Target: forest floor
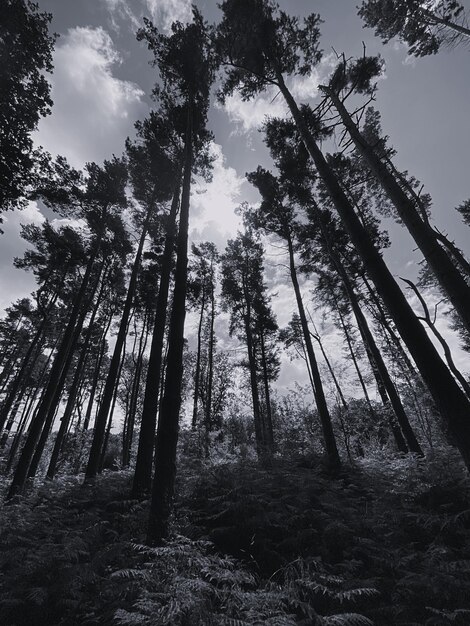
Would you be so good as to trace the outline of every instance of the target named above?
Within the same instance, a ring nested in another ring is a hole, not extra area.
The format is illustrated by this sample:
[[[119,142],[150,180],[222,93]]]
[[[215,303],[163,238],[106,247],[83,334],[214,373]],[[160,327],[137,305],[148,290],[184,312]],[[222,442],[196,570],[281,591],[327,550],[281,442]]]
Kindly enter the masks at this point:
[[[90,626],[99,624],[192,626],[213,625],[242,626],[246,624],[290,625],[383,626],[470,624],[470,483],[459,462],[442,454],[430,461],[401,458],[385,462],[376,456],[344,470],[333,478],[316,458],[276,459],[266,468],[252,461],[205,466],[193,461],[181,462],[174,525],[178,533],[162,548],[147,548],[144,542],[148,502],[129,500],[130,472],[107,472],[94,486],[81,486],[82,477],[65,477],[41,487],[0,511],[0,625],[5,626]]]

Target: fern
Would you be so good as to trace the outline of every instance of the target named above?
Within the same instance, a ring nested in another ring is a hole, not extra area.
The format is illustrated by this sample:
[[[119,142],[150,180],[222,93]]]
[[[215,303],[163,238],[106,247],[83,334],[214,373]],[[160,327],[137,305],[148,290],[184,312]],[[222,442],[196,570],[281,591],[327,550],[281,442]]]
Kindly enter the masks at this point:
[[[347,614],[342,614],[334,615],[322,618],[321,622],[322,626],[374,626],[374,623],[369,619],[361,615],[353,613],[349,613]]]

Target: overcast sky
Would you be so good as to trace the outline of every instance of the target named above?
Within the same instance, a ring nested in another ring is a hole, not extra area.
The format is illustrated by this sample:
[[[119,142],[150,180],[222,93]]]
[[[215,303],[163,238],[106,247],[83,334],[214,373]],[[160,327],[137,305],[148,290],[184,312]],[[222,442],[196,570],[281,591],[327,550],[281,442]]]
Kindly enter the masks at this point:
[[[470,196],[469,156],[470,136],[470,88],[469,71],[470,51],[462,47],[420,60],[408,58],[405,47],[395,42],[384,47],[356,15],[356,2],[347,0],[280,0],[279,5],[290,13],[302,16],[315,10],[323,17],[322,46],[325,56],[324,63],[308,78],[296,81],[293,89],[298,101],[313,101],[317,96],[316,87],[330,69],[334,51],[348,55],[361,55],[364,41],[368,54],[380,53],[385,61],[385,74],[379,85],[376,105],[382,115],[383,127],[397,151],[396,165],[419,178],[434,200],[432,212],[436,224],[453,238],[468,253],[469,229],[463,226],[454,208]],[[41,121],[36,140],[53,154],[63,154],[76,168],[88,161],[98,162],[122,152],[125,138],[133,133],[134,121],[144,118],[152,104],[149,96],[155,80],[155,70],[149,65],[150,55],[144,43],[135,41],[135,32],[146,14],[160,27],[167,30],[173,19],[190,19],[190,2],[183,0],[36,0],[41,9],[53,13],[52,30],[59,34],[54,55],[54,72],[52,79],[53,115]],[[243,200],[256,201],[257,195],[244,180],[244,174],[260,164],[270,168],[270,161],[257,128],[267,112],[281,114],[285,111],[281,99],[274,93],[244,104],[235,96],[224,106],[212,107],[210,114],[210,126],[215,136],[213,151],[216,157],[213,182],[193,194],[191,205],[191,239],[212,240],[222,248],[227,237],[235,234],[239,222],[233,211]],[[25,250],[19,236],[20,223],[39,222],[44,219],[37,207],[32,205],[20,214],[7,214],[0,250],[1,273],[0,282],[2,308],[35,287],[26,272],[12,269],[12,258]],[[385,256],[394,275],[415,277],[419,258],[409,237],[400,226],[389,223],[393,246]],[[281,326],[288,322],[294,309],[291,291],[281,268],[276,268],[276,257],[268,258],[271,274],[285,283],[275,286],[279,295],[276,310]],[[209,21],[217,20],[219,12],[214,0],[197,0],[197,5]],[[282,374],[284,385],[292,377],[293,370]]]

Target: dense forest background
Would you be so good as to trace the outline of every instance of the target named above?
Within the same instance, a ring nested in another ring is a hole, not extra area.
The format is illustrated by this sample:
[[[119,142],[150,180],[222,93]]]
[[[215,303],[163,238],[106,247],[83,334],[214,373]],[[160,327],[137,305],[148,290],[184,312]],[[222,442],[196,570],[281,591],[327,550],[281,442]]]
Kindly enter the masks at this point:
[[[3,269],[5,313],[0,321],[1,621],[6,624],[310,624],[317,625],[468,624],[470,620],[469,488],[470,448],[470,263],[465,252],[470,215],[466,169],[468,129],[462,76],[455,81],[456,93],[438,80],[414,103],[405,81],[422,81],[421,68],[466,66],[470,36],[465,6],[455,1],[366,0],[355,10],[300,6],[298,10],[266,0],[226,0],[216,7],[182,2],[143,3],[139,11],[118,0],[67,11],[65,3],[6,0],[0,30],[0,206],[3,218],[3,257],[15,256]],[[387,97],[389,62],[394,74],[394,94]],[[54,33],[54,24],[77,24],[59,35]],[[415,109],[424,122],[418,129],[411,122]],[[400,126],[397,140],[382,129]],[[133,78],[115,75],[119,63]],[[110,148],[99,161],[89,157]]]

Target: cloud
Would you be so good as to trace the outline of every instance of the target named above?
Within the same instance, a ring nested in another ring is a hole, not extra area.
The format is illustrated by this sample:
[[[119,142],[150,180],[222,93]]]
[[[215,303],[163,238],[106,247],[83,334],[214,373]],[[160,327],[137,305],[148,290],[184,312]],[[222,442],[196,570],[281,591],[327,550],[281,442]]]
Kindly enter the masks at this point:
[[[233,167],[228,167],[220,145],[212,142],[211,153],[214,158],[212,182],[208,183],[198,182],[193,188],[193,193],[191,199],[191,239],[196,240],[213,240],[220,245],[225,242],[227,238],[235,235],[240,223],[240,217],[235,214],[235,208],[241,203],[241,188],[245,181],[244,177],[239,176]]]
[[[126,22],[134,29],[141,27],[141,22],[133,12],[128,3],[127,0],[103,0],[104,3],[109,12],[113,29],[118,33],[120,29],[118,22],[118,19]]]
[[[235,92],[232,96],[228,97],[223,107],[231,122],[235,124],[239,130],[246,133],[257,129],[265,122],[267,117],[282,117],[286,115],[287,111],[287,107],[282,97],[277,89],[271,88],[262,95],[256,97],[249,101],[243,101],[239,93]]]
[[[53,154],[61,154],[67,157],[74,166],[81,167],[87,161],[100,161],[122,151],[124,143],[134,120],[145,114],[146,108],[142,101],[143,91],[134,83],[116,78],[113,74],[114,66],[121,62],[121,58],[107,32],[101,27],[74,27],[62,38],[54,54],[54,73],[52,77],[52,96],[54,103],[52,115],[40,122],[36,140]]]
[[[267,117],[285,117],[289,111],[282,96],[276,87],[272,86],[267,88],[265,92],[247,102],[243,101],[238,91],[228,98],[223,106],[216,104],[218,108],[223,108],[228,115],[231,122],[237,125],[237,130],[246,133],[258,128],[263,124]],[[307,102],[315,99],[318,95],[318,85],[324,82],[336,63],[334,55],[330,54],[324,57],[320,64],[316,67],[307,76],[295,76],[287,80],[287,85],[293,96],[300,102]]]
[[[151,14],[153,21],[160,25],[164,30],[169,31],[173,22],[178,21],[184,23],[192,21],[192,4],[191,0],[144,0],[144,2]]]
[[[4,213],[3,218],[4,222],[2,226],[4,233],[1,237],[0,256],[0,266],[5,270],[0,273],[0,309],[4,309],[20,298],[29,296],[32,291],[36,289],[36,284],[32,274],[13,267],[13,258],[22,256],[24,252],[29,246],[20,236],[21,225],[32,223],[40,225],[45,219],[35,202],[31,202],[24,210]]]

